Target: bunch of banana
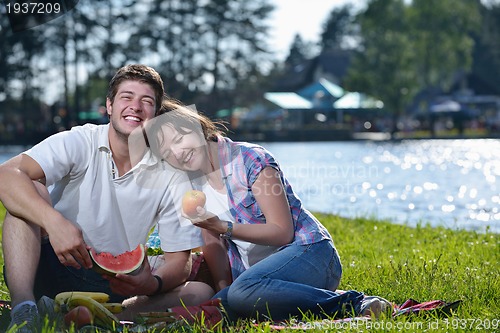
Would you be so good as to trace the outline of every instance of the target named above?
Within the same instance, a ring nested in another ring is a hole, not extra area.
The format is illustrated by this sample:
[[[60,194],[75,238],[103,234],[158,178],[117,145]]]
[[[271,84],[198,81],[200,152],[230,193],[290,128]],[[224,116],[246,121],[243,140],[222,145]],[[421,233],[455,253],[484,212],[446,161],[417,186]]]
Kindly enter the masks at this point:
[[[65,313],[78,306],[84,306],[88,308],[93,315],[95,325],[101,326],[104,328],[116,328],[120,322],[114,314],[123,311],[124,307],[119,303],[109,303],[109,295],[101,292],[94,292],[73,291],[69,292],[63,292],[56,295],[55,299],[55,311]]]

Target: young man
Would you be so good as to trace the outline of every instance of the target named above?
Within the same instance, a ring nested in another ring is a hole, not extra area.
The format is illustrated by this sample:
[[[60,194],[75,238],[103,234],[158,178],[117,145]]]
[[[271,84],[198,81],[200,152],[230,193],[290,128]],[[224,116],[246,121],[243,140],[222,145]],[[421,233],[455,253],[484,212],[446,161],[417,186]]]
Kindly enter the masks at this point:
[[[190,273],[191,263],[190,249],[203,245],[202,238],[196,227],[184,222],[178,214],[181,197],[191,187],[185,175],[172,169],[164,162],[154,157],[144,145],[131,146],[131,133],[142,133],[142,125],[159,112],[164,90],[160,75],[152,68],[141,65],[128,65],[118,70],[110,83],[107,95],[106,107],[110,124],[77,126],[68,131],[55,134],[23,153],[0,165],[0,199],[8,211],[3,226],[4,271],[12,302],[12,326],[27,322],[25,333],[34,331],[39,315],[36,302],[43,294],[52,298],[59,292],[73,290],[104,291],[111,294],[112,301],[119,301],[135,295],[159,295],[151,298],[168,306],[179,304],[179,298],[189,293],[191,298],[183,298],[183,303],[195,303],[210,297],[210,291],[194,283],[185,283]],[[153,274],[146,259],[138,275],[119,275],[106,279],[94,272],[88,250],[93,247],[97,252],[111,252],[115,255],[132,249],[145,242],[149,231],[157,223],[167,264]]]

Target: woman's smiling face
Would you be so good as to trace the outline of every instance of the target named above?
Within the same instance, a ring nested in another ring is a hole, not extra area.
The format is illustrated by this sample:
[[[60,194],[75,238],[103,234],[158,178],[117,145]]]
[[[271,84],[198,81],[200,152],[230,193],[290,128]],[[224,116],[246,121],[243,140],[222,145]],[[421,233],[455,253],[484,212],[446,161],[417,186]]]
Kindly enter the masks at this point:
[[[207,144],[203,137],[194,131],[186,128],[182,128],[176,129],[172,124],[167,124],[162,126],[160,134],[160,152],[162,157],[171,165],[176,168],[187,171],[195,171],[200,170],[204,162],[208,161],[206,151],[206,146]]]

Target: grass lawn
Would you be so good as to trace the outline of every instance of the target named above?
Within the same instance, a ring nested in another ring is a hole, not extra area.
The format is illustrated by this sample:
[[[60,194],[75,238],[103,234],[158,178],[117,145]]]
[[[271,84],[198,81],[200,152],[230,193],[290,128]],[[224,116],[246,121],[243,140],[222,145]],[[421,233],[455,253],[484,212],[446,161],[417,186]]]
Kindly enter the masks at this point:
[[[500,331],[500,255],[499,246],[500,238],[498,234],[457,231],[441,228],[435,228],[424,225],[415,228],[369,219],[349,219],[328,215],[317,214],[317,216],[330,231],[341,256],[344,270],[340,288],[345,290],[354,289],[370,295],[379,295],[399,305],[411,297],[419,302],[439,299],[447,301],[463,300],[463,302],[453,317],[446,319],[430,316],[386,318],[367,323],[324,326],[313,329],[312,332],[336,331],[355,332],[363,331],[378,332],[409,332],[414,331],[441,332]],[[225,332],[269,332],[274,331],[265,323],[254,327],[249,321],[235,327],[226,328]],[[2,277],[0,277],[0,292],[3,299],[8,299],[8,294]],[[201,328],[196,327],[186,330],[193,332],[209,331]],[[0,205],[0,220],[3,221],[4,209]],[[185,327],[178,331],[186,331]]]

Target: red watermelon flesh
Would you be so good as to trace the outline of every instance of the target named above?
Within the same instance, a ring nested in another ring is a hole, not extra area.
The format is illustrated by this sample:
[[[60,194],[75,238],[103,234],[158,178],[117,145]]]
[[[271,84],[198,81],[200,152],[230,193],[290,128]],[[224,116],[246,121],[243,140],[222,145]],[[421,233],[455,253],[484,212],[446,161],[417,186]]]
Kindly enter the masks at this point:
[[[114,275],[119,274],[132,274],[140,268],[145,257],[145,248],[143,244],[139,244],[134,250],[125,252],[116,256],[112,255],[111,253],[105,252],[97,253],[93,248],[89,251],[93,264],[93,269],[102,274]]]

